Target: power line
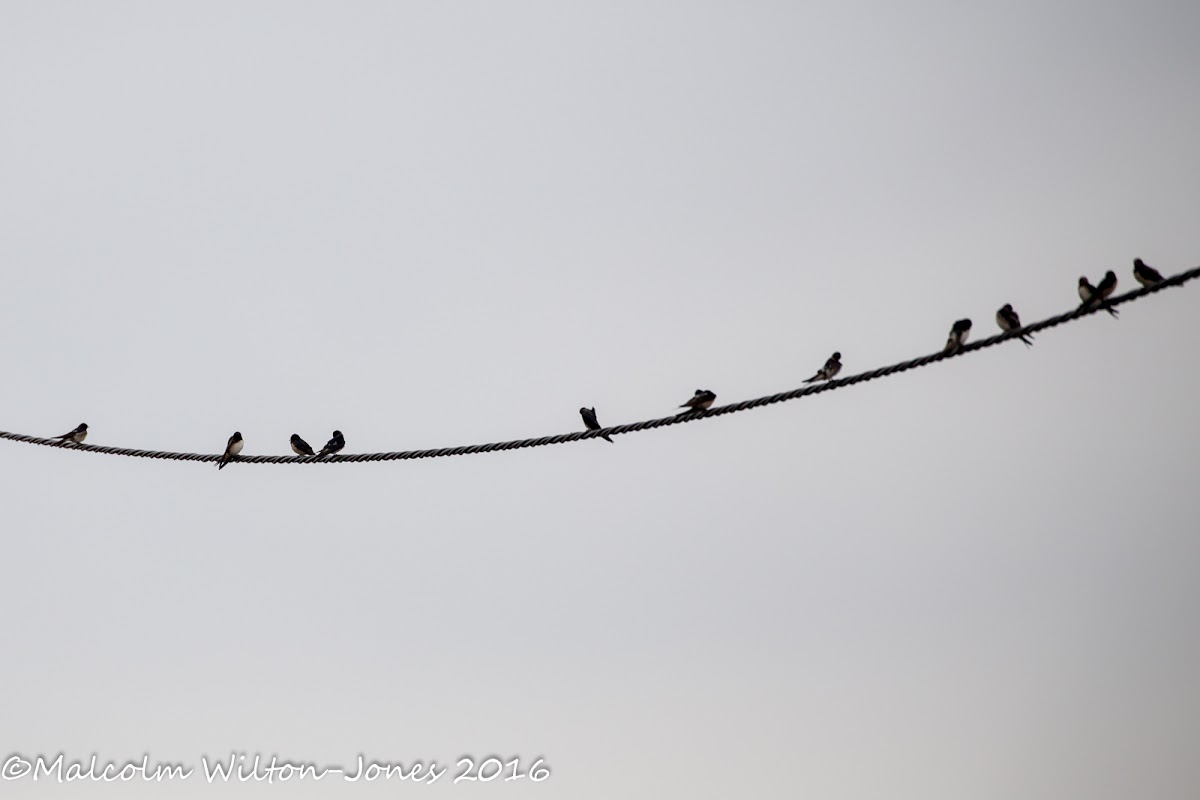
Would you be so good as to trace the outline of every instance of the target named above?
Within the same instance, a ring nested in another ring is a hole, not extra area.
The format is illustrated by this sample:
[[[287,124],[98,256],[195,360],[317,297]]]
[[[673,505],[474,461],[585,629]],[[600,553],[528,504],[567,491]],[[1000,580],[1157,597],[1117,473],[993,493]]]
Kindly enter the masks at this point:
[[[709,409],[589,431],[581,431],[534,438],[434,449],[354,454],[338,454],[321,458],[306,456],[264,455],[237,456],[232,463],[253,464],[299,464],[386,461],[434,458],[530,448],[594,438],[604,435],[620,435],[711,418],[837,390],[978,351],[1013,339],[1071,322],[1109,307],[1125,304],[1170,287],[1180,286],[1200,276],[1200,266],[1168,278],[1160,283],[1110,298],[1103,306],[1083,307],[1028,325],[1016,331],[1000,334],[964,345],[953,353],[939,352],[839,379]],[[0,438],[18,442],[103,454],[178,461],[217,462],[222,455],[156,451],[84,444],[65,444],[59,440],[0,431]]]

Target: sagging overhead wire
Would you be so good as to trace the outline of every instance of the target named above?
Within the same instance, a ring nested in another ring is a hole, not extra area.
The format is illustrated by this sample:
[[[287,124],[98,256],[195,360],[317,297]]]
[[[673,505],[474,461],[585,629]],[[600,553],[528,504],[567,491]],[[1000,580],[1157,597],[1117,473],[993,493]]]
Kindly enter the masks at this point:
[[[1109,298],[1102,303],[1086,303],[1068,312],[981,340],[862,373],[727,405],[686,412],[673,416],[596,429],[509,441],[420,450],[351,454],[338,453],[324,456],[236,455],[227,462],[234,464],[331,464],[437,458],[531,448],[595,438],[621,435],[712,418],[846,388],[952,358],[964,356],[1013,339],[1019,339],[1090,315],[1102,310],[1111,312],[1111,308],[1134,301],[1163,290],[1179,286],[1200,276],[1200,266],[1148,286]],[[45,438],[0,431],[0,438],[25,443],[102,454],[177,461],[219,462],[226,456],[222,453],[205,454],[147,450],[69,442],[61,438]]]

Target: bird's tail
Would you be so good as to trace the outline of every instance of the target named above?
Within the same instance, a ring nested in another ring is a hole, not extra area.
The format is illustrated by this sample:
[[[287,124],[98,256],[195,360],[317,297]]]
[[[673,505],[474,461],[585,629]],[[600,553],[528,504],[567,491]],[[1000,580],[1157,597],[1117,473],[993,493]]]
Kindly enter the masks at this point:
[[[1114,318],[1119,318],[1119,312],[1106,303],[1103,304],[1103,308]]]
[[[229,463],[229,461],[225,459],[223,459],[218,462],[218,470],[222,470],[224,466]]]
[[[823,373],[819,372],[803,382],[806,384],[816,382],[822,378],[822,374]]]
[[[610,443],[613,443],[613,441],[610,437],[610,436],[606,434],[602,434],[601,437],[602,438],[606,441]]]
[[[1020,338],[1027,347],[1031,347],[1033,343],[1030,335],[1026,334],[1021,334]]]

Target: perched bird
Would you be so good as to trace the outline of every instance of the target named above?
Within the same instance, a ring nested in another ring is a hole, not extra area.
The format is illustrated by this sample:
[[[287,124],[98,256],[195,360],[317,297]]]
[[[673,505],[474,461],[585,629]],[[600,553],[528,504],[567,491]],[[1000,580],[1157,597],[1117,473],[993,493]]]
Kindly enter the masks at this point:
[[[314,456],[315,453],[309,444],[297,434],[293,434],[290,438],[290,443],[292,451],[300,456]]]
[[[1095,290],[1102,300],[1108,298],[1115,290],[1117,286],[1117,275],[1110,269],[1096,286]]]
[[[823,380],[827,381],[832,379],[840,372],[842,365],[840,361],[841,357],[840,352],[834,352],[831,357],[827,360],[823,368],[817,371],[815,375],[803,382],[810,383]]]
[[[1081,276],[1079,280],[1078,291],[1082,302],[1081,307],[1092,309],[1100,305],[1103,299],[1098,286],[1092,286],[1086,277]],[[1111,315],[1115,317],[1119,316],[1117,310],[1105,305],[1105,310]],[[1115,288],[1115,275],[1114,282],[1113,288]]]
[[[1086,305],[1092,302],[1096,295],[1095,287],[1092,286],[1086,276],[1079,277],[1078,291],[1082,304]]]
[[[998,325],[1003,331],[1008,332],[1019,330],[1022,326],[1018,315],[1010,304],[1006,304],[996,312],[996,321]],[[1027,334],[1022,334],[1018,337],[1028,346],[1032,345],[1031,337]]]
[[[67,433],[52,438],[60,439],[65,445],[68,441],[77,444],[81,443],[86,439],[88,432],[88,425],[85,423],[80,423],[77,427]]]
[[[603,427],[599,423],[594,408],[588,408],[585,407],[578,409],[587,430],[599,430]],[[602,434],[601,437],[612,444],[612,439],[606,434]]]
[[[228,441],[224,453],[218,463],[218,470],[223,469],[224,466],[237,457],[242,450],[244,445],[244,441],[240,432],[235,431]]]
[[[679,413],[687,413],[690,411],[700,411],[707,410],[716,399],[716,395],[712,391],[697,389],[693,397],[679,407],[688,410]]]
[[[966,318],[956,321],[953,325],[944,349],[944,353],[951,354],[957,352],[960,347],[967,341],[972,324],[971,320]]]
[[[1155,269],[1145,264],[1140,258],[1136,258],[1133,263],[1134,265],[1133,273],[1136,280],[1144,287],[1149,287],[1157,284],[1163,281],[1162,275]]]
[[[320,457],[337,453],[345,447],[345,440],[342,432],[335,430],[331,438],[317,455]]]

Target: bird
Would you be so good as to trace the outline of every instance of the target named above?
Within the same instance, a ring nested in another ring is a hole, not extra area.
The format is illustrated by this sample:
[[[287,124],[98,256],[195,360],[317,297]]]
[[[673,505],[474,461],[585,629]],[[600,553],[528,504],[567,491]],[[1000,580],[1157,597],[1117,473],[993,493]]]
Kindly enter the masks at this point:
[[[944,349],[944,353],[951,354],[955,353],[967,340],[972,324],[970,319],[965,318],[956,321],[953,325]]]
[[[1109,270],[1096,286],[1095,290],[1102,300],[1106,299],[1114,292],[1117,285],[1117,277],[1114,271]]]
[[[687,413],[690,411],[703,411],[708,409],[716,399],[716,395],[710,390],[697,389],[693,397],[679,407],[687,409],[679,414]]]
[[[599,430],[603,427],[599,423],[596,415],[595,408],[581,407],[579,411],[587,430]],[[612,443],[610,436],[602,433],[600,438]]]
[[[1134,267],[1133,272],[1134,276],[1143,287],[1149,287],[1158,284],[1164,280],[1162,275],[1155,269],[1146,264],[1139,258],[1135,258],[1133,263]]]
[[[834,352],[831,357],[827,360],[823,368],[817,371],[815,375],[803,382],[810,383],[823,380],[827,381],[832,379],[840,372],[842,365],[840,361],[841,356],[840,352]]]
[[[332,437],[321,450],[317,455],[320,457],[337,453],[345,447],[345,440],[342,432],[335,430],[332,435]]]
[[[1099,286],[1092,286],[1086,277],[1081,276],[1079,280],[1078,291],[1082,302],[1081,307],[1089,309],[1093,309],[1102,303],[1103,298],[1100,293]],[[1105,305],[1104,308],[1109,314],[1115,317],[1119,316],[1117,310]]]
[[[1008,332],[1019,330],[1022,326],[1017,312],[1012,308],[1011,304],[1006,304],[996,312],[996,321],[998,325],[1003,331]],[[1019,338],[1028,346],[1032,345],[1031,337],[1027,334],[1020,334]]]
[[[1092,286],[1086,276],[1079,277],[1078,291],[1082,304],[1086,305],[1090,303],[1096,295],[1095,287]]]
[[[85,423],[81,423],[75,428],[69,432],[53,438],[61,440],[64,445],[69,441],[76,444],[82,443],[86,438],[88,434],[88,425]]]
[[[290,438],[291,449],[299,456],[314,456],[315,454],[310,445],[297,434],[293,434]]]
[[[224,453],[218,463],[218,469],[221,469],[240,454],[244,445],[244,441],[240,432],[235,431],[229,439]]]

